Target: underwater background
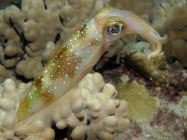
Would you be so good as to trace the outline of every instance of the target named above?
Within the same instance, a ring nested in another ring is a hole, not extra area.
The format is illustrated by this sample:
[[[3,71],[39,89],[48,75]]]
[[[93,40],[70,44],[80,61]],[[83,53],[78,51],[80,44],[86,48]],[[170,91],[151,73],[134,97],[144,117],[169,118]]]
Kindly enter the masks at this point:
[[[17,139],[15,140],[28,139],[55,140],[114,140],[187,140],[187,0],[78,0],[0,0],[0,107],[0,140]],[[147,56],[151,51],[151,44],[140,36],[135,34],[127,35],[113,42],[91,71],[76,85],[72,86],[70,90],[63,96],[47,107],[33,115],[21,124],[16,127],[15,120],[15,115],[20,103],[27,94],[33,81],[37,79],[52,56],[62,43],[68,39],[83,23],[94,15],[100,9],[106,7],[112,7],[131,11],[143,19],[159,33],[163,38],[166,34],[168,38],[162,41],[162,54],[152,59],[148,59]]]

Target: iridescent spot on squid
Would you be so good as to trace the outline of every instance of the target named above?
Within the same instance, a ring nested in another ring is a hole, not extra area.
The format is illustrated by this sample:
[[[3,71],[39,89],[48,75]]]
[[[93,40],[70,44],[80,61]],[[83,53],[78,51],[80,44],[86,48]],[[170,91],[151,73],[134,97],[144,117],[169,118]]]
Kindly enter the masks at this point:
[[[80,67],[76,66],[76,70],[80,69],[78,68]]]
[[[85,23],[82,27],[81,25],[81,28],[79,28],[76,34],[78,37],[80,41],[80,39],[83,40],[85,38],[86,34],[85,33],[86,25]]]
[[[69,78],[68,74],[65,74],[65,77],[68,78]]]
[[[75,67],[79,65],[79,64],[82,60],[82,57],[80,56],[75,55],[70,49],[67,49],[63,47],[64,48],[59,49],[56,53],[54,59],[53,57],[53,61],[51,61],[51,63],[55,62],[55,65],[51,65],[49,64],[48,66],[50,70],[49,75],[51,75],[50,80],[55,80],[65,77],[66,79],[66,73],[70,79],[71,78],[75,75],[76,68]],[[64,57],[63,58],[63,59],[60,58]]]
[[[31,95],[29,96],[32,101],[33,96]]]

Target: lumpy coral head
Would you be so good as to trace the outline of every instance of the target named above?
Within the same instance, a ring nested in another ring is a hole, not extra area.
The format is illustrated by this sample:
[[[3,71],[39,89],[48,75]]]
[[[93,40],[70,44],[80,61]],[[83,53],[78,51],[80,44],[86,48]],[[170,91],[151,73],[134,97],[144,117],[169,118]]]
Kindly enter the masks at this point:
[[[120,10],[112,8],[105,8],[98,11],[95,16],[90,19],[84,24],[77,29],[68,40],[61,44],[48,63],[39,77],[34,81],[30,90],[25,98],[21,102],[17,112],[16,119],[17,122],[21,121],[25,119],[44,108],[55,101],[62,96],[69,90],[87,74],[93,67],[97,62],[102,55],[107,49],[111,42],[127,34],[131,33],[135,33],[140,35],[151,43],[153,52],[148,56],[151,57],[158,55],[161,51],[161,39],[162,39],[156,31],[140,18],[134,14],[128,11]]]

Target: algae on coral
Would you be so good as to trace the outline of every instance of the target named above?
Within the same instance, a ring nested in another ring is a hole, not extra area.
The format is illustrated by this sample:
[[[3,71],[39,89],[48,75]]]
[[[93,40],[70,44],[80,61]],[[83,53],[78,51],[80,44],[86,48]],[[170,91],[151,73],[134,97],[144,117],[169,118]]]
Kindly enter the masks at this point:
[[[168,77],[167,62],[166,64],[165,57],[162,55],[161,55],[152,59],[147,59],[147,56],[150,52],[150,44],[145,42],[138,42],[136,43],[131,43],[127,44],[125,48],[124,48],[127,55],[127,63],[135,69],[145,78],[150,79],[154,79],[158,81],[166,81]]]
[[[132,81],[132,82],[128,84],[124,84],[118,87],[118,94],[117,98],[120,99],[125,99],[128,103],[128,110],[127,108],[128,117],[133,120],[140,121],[147,120],[151,119],[153,114],[156,110],[158,106],[158,102],[157,98],[156,98],[149,96],[147,92],[145,87],[144,86],[139,84],[135,81]]]

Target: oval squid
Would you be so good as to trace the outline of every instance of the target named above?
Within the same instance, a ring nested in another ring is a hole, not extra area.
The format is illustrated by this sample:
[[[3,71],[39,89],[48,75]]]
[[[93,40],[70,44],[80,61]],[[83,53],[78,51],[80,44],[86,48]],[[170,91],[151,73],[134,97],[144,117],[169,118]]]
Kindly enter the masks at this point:
[[[156,56],[160,54],[162,49],[162,44],[161,43],[163,39],[154,29],[143,20],[131,12],[123,10],[115,9],[110,7],[108,8],[104,8],[98,11],[95,16],[88,20],[72,34],[72,36],[62,44],[61,44],[45,67],[43,71],[39,77],[33,81],[32,85],[28,93],[20,103],[19,107],[16,114],[16,122],[20,122],[49,105],[62,96],[69,90],[87,74],[93,67],[108,48],[112,41],[116,40],[127,34],[138,34],[149,42],[151,45],[152,52],[148,56],[149,59]]]

